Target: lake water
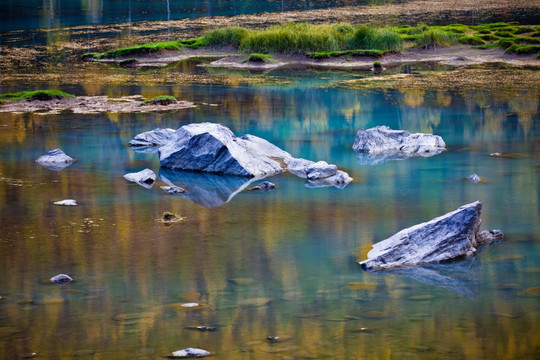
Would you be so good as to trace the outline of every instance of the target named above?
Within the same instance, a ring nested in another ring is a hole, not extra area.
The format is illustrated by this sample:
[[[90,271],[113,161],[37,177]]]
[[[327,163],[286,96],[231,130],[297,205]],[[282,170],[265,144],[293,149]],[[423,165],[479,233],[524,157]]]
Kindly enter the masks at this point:
[[[75,50],[55,53],[66,38],[49,38],[48,47],[33,60],[9,67],[0,83],[2,92],[54,87],[80,95],[171,95],[194,102],[198,107],[169,113],[141,114],[0,114],[0,359],[40,356],[44,359],[158,359],[182,348],[195,347],[206,349],[219,359],[536,359],[540,353],[539,325],[540,321],[540,88],[536,85],[516,91],[443,91],[412,89],[352,90],[338,84],[372,74],[317,71],[277,71],[264,75],[199,67],[197,61],[186,61],[165,69],[127,70],[96,64],[79,64]],[[278,189],[265,193],[242,191],[250,180],[161,170],[157,155],[135,152],[126,145],[136,134],[159,127],[177,128],[186,124],[205,121],[223,123],[239,135],[248,133],[265,138],[298,157],[332,162],[355,178],[346,188],[308,188],[303,180],[288,174],[271,177]],[[402,229],[443,214],[476,200],[483,201],[482,229],[501,229],[506,237],[469,260],[426,269],[430,276],[415,278],[412,273],[367,273],[358,265],[372,245]],[[448,150],[436,156],[372,164],[356,156],[351,147],[357,130],[379,125],[442,135]],[[34,164],[38,156],[57,146],[78,161],[59,172]],[[123,174],[150,168],[161,177],[150,190],[124,180]],[[191,189],[185,196],[167,194],[159,188],[168,181]],[[168,226],[156,221],[167,210],[185,217],[182,222]],[[60,273],[70,274],[75,280],[62,288],[47,279]],[[54,206],[53,201],[74,198],[80,204],[75,207]],[[474,185],[463,178],[475,172],[486,181]],[[512,155],[503,159],[488,156],[494,151]],[[197,331],[194,326],[215,326],[215,331]],[[181,307],[186,302],[199,302],[198,308]],[[15,54],[15,50],[5,47],[4,54]],[[267,337],[280,337],[272,344]]]

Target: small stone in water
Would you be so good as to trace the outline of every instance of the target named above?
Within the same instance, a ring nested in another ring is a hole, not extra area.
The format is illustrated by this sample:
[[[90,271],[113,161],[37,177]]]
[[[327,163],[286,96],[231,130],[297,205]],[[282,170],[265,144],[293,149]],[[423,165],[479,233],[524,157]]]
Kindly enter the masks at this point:
[[[179,350],[172,353],[172,357],[183,358],[191,358],[204,357],[210,355],[211,353],[205,350],[196,348],[187,348],[185,349]]]
[[[199,303],[193,302],[191,303],[185,303],[180,306],[188,308],[195,307],[199,306]]]
[[[472,183],[476,184],[480,182],[481,180],[481,178],[476,174],[472,174],[466,177],[466,179]]]
[[[75,206],[77,205],[76,200],[70,199],[67,199],[63,200],[54,202],[54,205],[67,206]]]
[[[170,194],[179,194],[187,192],[182,188],[177,186],[161,186],[160,188],[166,192]]]
[[[50,280],[55,283],[62,286],[66,285],[72,281],[74,280],[69,276],[65,274],[58,274],[51,278]]]
[[[254,186],[249,189],[251,191],[258,191],[256,190],[265,191],[271,190],[276,188],[275,184],[268,181],[265,181],[261,183]]]

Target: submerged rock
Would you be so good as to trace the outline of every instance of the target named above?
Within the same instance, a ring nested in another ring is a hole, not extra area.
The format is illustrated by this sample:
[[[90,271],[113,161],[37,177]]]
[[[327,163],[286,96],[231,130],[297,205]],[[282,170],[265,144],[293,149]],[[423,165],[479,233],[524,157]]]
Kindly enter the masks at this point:
[[[54,202],[54,205],[67,206],[77,206],[76,200],[72,199],[67,199],[63,200]]]
[[[124,175],[124,178],[129,181],[134,182],[146,188],[151,188],[153,185],[155,181],[156,177],[155,173],[151,170],[149,169],[145,169],[141,171],[134,173],[129,173]]]
[[[185,193],[185,189],[182,188],[174,185],[170,185],[172,186],[161,186],[160,188],[166,192],[170,194],[181,194]]]
[[[170,140],[175,131],[175,130],[168,128],[165,129],[157,128],[156,129],[142,133],[137,135],[129,142],[129,146],[134,147],[148,147],[161,146],[167,144]]]
[[[75,160],[69,156],[64,153],[63,151],[57,148],[47,152],[36,160],[36,164],[37,163],[51,170],[59,171],[72,164]]]
[[[187,349],[177,350],[179,351],[174,351],[170,357],[175,358],[195,358],[208,356],[212,353],[203,349],[195,348],[185,348]]]
[[[502,231],[496,230],[479,232],[481,221],[480,216],[482,205],[480,201],[462,206],[456,210],[426,222],[404,229],[387,239],[373,245],[372,249],[367,254],[367,260],[360,262],[363,269],[371,270],[431,264],[472,256],[477,252],[479,246],[503,237]]]
[[[181,216],[171,212],[164,212],[161,218],[157,220],[167,225],[170,225],[183,220],[183,219]]]
[[[268,181],[264,181],[254,186],[249,189],[251,191],[265,191],[272,190],[276,188],[275,184]]]
[[[65,274],[59,274],[54,276],[49,280],[52,282],[59,285],[63,286],[68,284],[74,280],[69,276]]]
[[[364,153],[381,155],[385,157],[385,161],[403,159],[414,156],[430,156],[434,153],[437,154],[445,150],[446,145],[442,138],[436,135],[420,133],[412,134],[404,130],[393,130],[386,126],[378,126],[367,130],[363,129],[358,131],[353,145],[353,150],[359,153]],[[376,157],[372,155],[373,161],[376,161]]]

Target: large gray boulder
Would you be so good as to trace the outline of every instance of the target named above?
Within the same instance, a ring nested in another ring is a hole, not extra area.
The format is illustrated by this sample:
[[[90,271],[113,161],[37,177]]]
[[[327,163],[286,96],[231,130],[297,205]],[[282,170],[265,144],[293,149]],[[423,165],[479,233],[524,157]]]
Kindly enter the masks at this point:
[[[446,144],[440,136],[436,135],[420,133],[412,134],[404,130],[393,130],[386,126],[379,126],[369,129],[362,129],[358,131],[352,149],[358,153],[366,153],[372,156],[365,158],[361,157],[366,163],[375,164],[391,160],[399,160],[414,156],[431,156],[439,153],[445,150]],[[379,161],[378,156],[383,157],[382,161]]]
[[[174,129],[166,128],[167,129],[157,128],[150,131],[144,132],[135,136],[128,144],[132,147],[146,147],[161,146],[167,144],[170,140],[175,131]]]
[[[230,175],[253,177],[264,177],[273,175],[283,172],[283,163],[292,158],[290,154],[265,140],[251,135],[247,135],[239,138],[234,135],[231,130],[221,124],[205,123],[197,123],[184,126],[178,129],[167,144],[159,148],[160,163],[162,167],[173,169],[197,171]]]
[[[47,152],[36,160],[36,164],[37,163],[51,170],[59,171],[72,164],[75,160],[69,156],[64,153],[61,149],[57,148]]]
[[[367,253],[367,260],[360,262],[362,268],[368,270],[387,269],[399,267],[413,266],[439,263],[474,255],[480,246],[504,237],[500,230],[486,231],[479,231],[481,221],[480,216],[482,205],[480,201],[462,206],[458,209],[424,223],[402,230],[389,238],[373,245],[372,249]]]

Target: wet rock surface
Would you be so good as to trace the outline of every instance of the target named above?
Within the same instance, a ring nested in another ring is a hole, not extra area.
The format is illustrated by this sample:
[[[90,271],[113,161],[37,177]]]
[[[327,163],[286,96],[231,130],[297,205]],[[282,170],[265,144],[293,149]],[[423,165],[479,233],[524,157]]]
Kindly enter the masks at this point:
[[[187,348],[182,350],[174,351],[172,354],[171,358],[196,358],[208,356],[212,353],[203,349],[195,348]]]
[[[175,131],[175,130],[167,128],[164,129],[160,128],[156,128],[156,129],[142,133],[137,135],[129,142],[129,146],[134,147],[146,147],[161,146],[167,144],[170,140]]]
[[[131,182],[134,182],[146,188],[151,188],[153,185],[155,181],[156,177],[155,173],[151,170],[149,169],[145,169],[141,171],[134,173],[129,173],[125,175],[124,176],[125,179]]]
[[[272,190],[276,188],[276,186],[275,184],[268,181],[264,181],[254,186],[249,189],[251,191],[267,191]]]
[[[466,179],[470,182],[474,184],[476,184],[482,181],[482,179],[476,174],[472,174],[466,177]]]
[[[439,263],[471,256],[477,253],[479,246],[486,244],[503,237],[503,233],[498,230],[488,231],[479,231],[481,222],[480,217],[482,206],[480,200],[463,206],[456,210],[426,222],[404,229],[387,239],[373,245],[367,256],[367,260],[360,262],[363,269],[368,270],[386,269]]]
[[[445,150],[446,144],[440,136],[429,134],[418,133],[412,134],[404,130],[393,130],[386,126],[378,126],[366,130],[361,128],[357,133],[353,146],[354,151],[361,154],[365,153],[371,155],[363,160],[367,163],[381,163],[390,160],[399,160],[414,156],[432,156]],[[377,157],[381,157],[380,161]]]
[[[76,201],[77,200],[71,199],[67,199],[63,200],[54,202],[54,205],[65,206],[76,206],[78,205]]]
[[[75,160],[66,154],[60,149],[56,148],[47,152],[36,160],[36,164],[37,163],[51,170],[59,171],[63,169],[72,164]]]
[[[63,286],[68,284],[74,280],[68,275],[64,274],[58,274],[49,279],[51,280],[50,281],[56,284]]]

